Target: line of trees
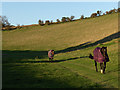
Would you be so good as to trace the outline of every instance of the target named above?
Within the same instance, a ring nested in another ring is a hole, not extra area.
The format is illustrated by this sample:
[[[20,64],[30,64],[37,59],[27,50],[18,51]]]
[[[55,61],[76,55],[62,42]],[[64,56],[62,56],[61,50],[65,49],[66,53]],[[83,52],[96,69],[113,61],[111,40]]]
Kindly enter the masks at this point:
[[[98,10],[96,13],[92,13],[90,17],[84,17],[84,15],[81,15],[80,18],[75,20],[75,18],[74,20],[75,16],[67,17],[62,17],[62,19],[61,20],[57,19],[56,22],[51,21],[53,20],[49,21],[51,20],[46,20],[45,23],[41,20],[38,20],[38,24],[42,26],[46,25],[57,24],[68,22],[70,22],[80,20],[89,18],[93,18],[105,15],[115,13],[120,13],[120,8],[116,9],[113,9],[109,11],[104,12],[106,13],[101,13],[103,12]],[[0,25],[2,26],[2,30],[9,30],[19,28],[23,27],[19,25],[16,27],[12,25],[11,25],[6,16],[0,16]]]
[[[74,17],[76,16],[73,16],[69,17],[62,17],[61,21],[58,19],[57,18],[56,22],[54,22],[51,20],[52,21],[46,20],[45,23],[41,20],[38,20],[38,24],[42,26],[44,25],[57,24],[61,23],[62,22],[69,22],[74,21]]]
[[[74,17],[75,19],[75,16],[67,17],[62,17],[61,22],[58,18],[56,21],[57,22],[52,22],[52,23],[48,20],[45,21],[45,23],[41,20],[38,21],[38,24],[42,26],[45,25],[58,24],[66,22],[77,21],[78,20],[90,18],[93,18],[105,15],[115,13],[120,12],[120,8],[116,9],[113,9],[109,11],[106,11],[106,12],[102,14],[102,11],[99,10],[95,13],[93,13],[89,16],[91,17],[84,17],[84,15],[82,15],[81,14],[80,19],[76,19],[75,21]]]

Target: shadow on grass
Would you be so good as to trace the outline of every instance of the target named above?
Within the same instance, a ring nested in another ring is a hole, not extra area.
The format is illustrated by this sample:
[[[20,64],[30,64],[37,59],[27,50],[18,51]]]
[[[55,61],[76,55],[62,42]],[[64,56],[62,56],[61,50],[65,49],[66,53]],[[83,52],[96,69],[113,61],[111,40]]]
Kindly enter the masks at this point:
[[[103,86],[99,84],[86,84],[85,83],[87,83],[86,80],[84,80],[81,76],[81,79],[79,79],[79,86],[74,85],[76,86],[70,84],[68,79],[67,79],[64,77],[65,80],[60,80],[62,79],[61,75],[59,78],[50,78],[49,75],[43,75],[41,79],[41,77],[34,77],[37,73],[33,73],[33,71],[24,71],[28,68],[24,69],[26,68],[22,69],[21,69],[19,73],[19,70],[16,69],[17,71],[13,73],[12,72],[14,71],[8,71],[8,73],[6,72],[7,73],[3,73],[3,81],[2,86],[3,90],[7,88],[12,89],[10,88],[14,88],[16,90],[17,88],[22,89],[31,89],[29,90],[34,89],[32,90],[43,88],[79,88],[84,89],[84,88],[88,90],[89,88],[89,90],[93,90],[95,88],[100,88]],[[38,73],[43,73],[44,72],[40,72]],[[73,82],[75,83],[77,82],[74,82],[74,79]],[[9,75],[9,77],[6,76]],[[84,82],[84,83],[85,84],[81,83]],[[39,75],[41,76],[41,74]],[[30,73],[32,74],[29,74]],[[89,83],[89,80],[88,81]]]
[[[13,65],[12,69],[9,64],[7,66],[7,67],[3,64],[3,78],[2,76],[3,82],[2,80],[3,89],[6,88],[21,88],[22,85],[22,87],[31,88],[75,88],[77,87],[70,85],[68,81],[67,83],[66,80],[55,80],[54,78],[50,78],[46,76],[48,75],[44,75],[44,77],[39,77],[41,76],[37,77],[32,77],[36,75],[34,68],[31,72],[31,67],[15,67],[17,66]],[[2,62],[5,63],[11,63],[17,62],[24,63],[41,63],[45,62],[46,63],[51,63],[48,61],[23,61],[23,59],[42,59],[47,57],[47,51],[18,51],[2,50]],[[57,55],[59,53],[63,53],[71,51],[76,51],[74,50],[82,49],[97,45],[98,44],[103,43],[108,41],[112,41],[110,40],[118,38],[120,37],[118,34],[120,34],[120,32],[113,34],[100,40],[95,42],[96,43],[91,43],[87,42],[80,45],[74,47],[70,47],[63,50],[56,51]],[[88,88],[92,90],[95,88],[99,88],[104,87],[98,84],[93,84],[95,85],[82,85],[79,87],[76,88],[87,88]],[[58,60],[52,62],[60,62],[72,60],[82,58],[88,58],[88,56],[83,56],[79,57],[71,58],[64,60]],[[85,81],[80,81],[80,83],[84,82]],[[106,82],[110,80],[107,80],[103,82]],[[38,73],[43,73],[42,71]],[[13,71],[13,67],[15,68]],[[112,79],[114,79],[113,77]],[[93,89],[91,89],[92,87]]]
[[[43,59],[48,57],[47,53],[48,55],[48,51],[27,51],[29,50],[25,51],[15,51],[3,50],[2,53],[2,59],[3,63],[53,63],[62,62],[66,61],[73,60],[81,58],[87,58],[90,56],[85,56],[70,58],[62,60],[57,60],[53,59],[53,61],[49,61],[49,59],[42,61],[38,61],[39,59]],[[27,59],[32,59],[36,61],[31,61]]]
[[[7,65],[4,66],[3,69],[2,86],[3,90],[5,89],[3,88],[15,88],[15,89],[16,90],[16,88],[22,89],[23,89],[27,90],[25,89],[29,88],[33,89],[34,87],[34,90],[38,88],[82,88],[80,89],[85,88],[100,88],[103,86],[99,84],[94,83],[96,84],[91,84],[91,82],[92,81],[86,80],[87,79],[81,76],[77,76],[76,78],[76,75],[74,73],[69,75],[69,77],[66,76],[66,72],[62,71],[60,71],[59,72],[59,68],[53,67],[57,69],[58,69],[59,73],[55,73],[57,72],[51,69],[50,68],[50,63],[49,66],[45,65],[45,66],[44,65],[32,66],[28,64],[26,67],[26,65],[23,67],[9,64],[9,66]],[[74,83],[78,83],[78,82],[80,83],[76,85],[71,84],[72,82]],[[68,71],[67,73],[72,73]],[[21,65],[23,65],[22,63]],[[44,66],[45,68],[43,68]],[[90,83],[88,83],[89,81]],[[10,67],[11,66],[13,67]],[[60,69],[61,70],[61,67]]]
[[[22,51],[18,50],[14,51],[6,50],[2,50],[2,59],[3,63],[7,62],[8,63],[17,62],[18,60],[18,62],[23,59],[41,59],[49,57],[47,56],[48,52],[49,51],[28,51],[30,50]],[[119,38],[120,37],[119,33],[120,35],[120,32],[116,32],[118,33],[115,33],[100,40],[93,43],[87,42],[77,46],[67,48],[62,50],[56,51],[55,50],[55,54],[64,53],[77,50],[84,49],[89,47],[94,46],[98,44],[104,43],[105,42],[110,41],[114,39]],[[57,60],[59,61],[54,61],[57,62],[66,61],[64,60]],[[88,58],[88,56],[82,56],[84,57],[79,57],[82,58]],[[47,62],[49,61],[44,61]]]
[[[56,54],[60,53],[64,53],[77,50],[83,49],[94,46],[98,44],[100,44],[110,41],[114,39],[120,38],[120,32],[116,32],[118,33],[115,33],[102,39],[97,41],[93,43],[88,42],[81,44],[77,46],[67,48],[62,50],[56,51]]]
[[[89,56],[82,56],[79,58],[89,58]]]
[[[47,57],[47,55],[48,51],[28,51],[30,50],[23,51],[15,50],[17,51],[3,50],[2,51],[2,59],[3,63],[6,62],[4,63],[9,63],[18,62],[24,59],[39,59],[37,58],[41,59]]]
[[[72,60],[79,59],[81,57],[74,57],[76,58],[72,58],[61,60],[55,60],[51,61],[47,60],[41,61],[19,61],[19,63],[55,63],[67,61]],[[38,60],[39,60],[39,59],[38,58]]]

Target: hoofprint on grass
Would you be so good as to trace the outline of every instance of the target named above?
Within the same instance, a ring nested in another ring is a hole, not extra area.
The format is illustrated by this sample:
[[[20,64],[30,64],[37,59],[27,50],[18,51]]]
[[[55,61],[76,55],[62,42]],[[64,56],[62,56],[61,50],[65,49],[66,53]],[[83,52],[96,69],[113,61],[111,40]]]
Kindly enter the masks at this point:
[[[93,52],[94,56],[93,57],[90,53],[89,58],[94,59],[96,70],[97,73],[98,71],[97,66],[97,62],[101,64],[100,65],[101,73],[105,74],[106,65],[106,61],[107,63],[109,61],[109,57],[107,53],[107,47],[101,47],[103,48],[98,47],[96,48],[95,48]],[[103,64],[104,62],[104,66]]]

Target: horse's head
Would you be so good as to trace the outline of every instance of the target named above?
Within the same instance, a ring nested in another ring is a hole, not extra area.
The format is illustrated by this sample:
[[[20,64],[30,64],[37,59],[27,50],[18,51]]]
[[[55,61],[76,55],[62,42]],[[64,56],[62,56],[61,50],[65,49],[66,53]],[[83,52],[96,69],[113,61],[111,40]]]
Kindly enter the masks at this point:
[[[109,60],[109,57],[107,53],[107,47],[102,47],[101,50],[101,52],[103,56],[104,57],[106,62],[110,61]]]
[[[53,56],[54,54],[54,50],[51,50],[52,54]]]

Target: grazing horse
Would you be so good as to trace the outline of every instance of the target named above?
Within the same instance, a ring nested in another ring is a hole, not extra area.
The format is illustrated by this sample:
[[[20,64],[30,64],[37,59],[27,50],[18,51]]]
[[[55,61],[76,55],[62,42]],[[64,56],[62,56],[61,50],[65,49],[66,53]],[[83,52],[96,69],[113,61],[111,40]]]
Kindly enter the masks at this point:
[[[97,66],[97,62],[100,63],[101,73],[105,74],[106,62],[110,61],[109,60],[109,57],[107,53],[107,47],[101,47],[103,48],[98,47],[96,48],[95,48],[93,52],[94,56],[93,57],[90,53],[89,58],[94,59],[96,70],[97,73],[98,71]],[[103,64],[104,62],[104,66]]]
[[[53,60],[54,54],[54,50],[50,50],[49,52],[48,50],[48,56],[50,61]]]

